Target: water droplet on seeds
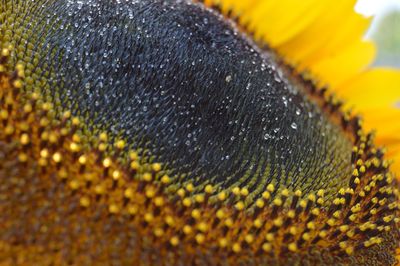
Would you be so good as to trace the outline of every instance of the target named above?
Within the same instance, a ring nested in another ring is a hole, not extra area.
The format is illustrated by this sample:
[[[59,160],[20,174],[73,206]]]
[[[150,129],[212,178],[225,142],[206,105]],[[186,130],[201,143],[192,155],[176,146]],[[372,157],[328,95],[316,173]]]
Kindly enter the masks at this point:
[[[284,95],[282,98],[283,103],[285,106],[286,108],[288,105],[288,101],[286,97]]]
[[[294,121],[291,125],[291,128],[295,130],[297,129],[297,125]]]

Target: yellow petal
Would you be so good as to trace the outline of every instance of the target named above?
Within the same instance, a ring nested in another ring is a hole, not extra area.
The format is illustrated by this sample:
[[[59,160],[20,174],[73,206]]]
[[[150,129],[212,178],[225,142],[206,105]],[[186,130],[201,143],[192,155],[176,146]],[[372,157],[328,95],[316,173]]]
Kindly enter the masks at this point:
[[[326,8],[325,2],[318,0],[305,0],[301,1],[295,0],[267,0],[263,1],[259,0],[212,0],[206,2],[218,5],[222,8],[223,12],[232,11],[236,16],[240,16],[240,21],[242,25],[247,25],[250,32],[254,32],[256,39],[261,39],[269,45],[273,47],[277,46],[297,35],[318,19]]]
[[[400,132],[400,123],[397,122],[400,121],[400,109],[393,107],[384,107],[382,108],[369,108],[364,110],[362,114],[364,117],[364,123],[365,129],[369,131],[374,130],[378,130],[380,136],[391,136],[397,139],[400,139],[400,134],[395,134]]]
[[[342,51],[346,51],[356,43],[360,43],[362,40],[364,35],[371,23],[371,18],[367,18],[359,14],[352,12],[351,15],[346,18],[341,20],[341,23],[336,23],[336,27],[332,30],[328,28],[331,35],[328,42],[323,45],[306,59],[307,66],[308,65],[312,65],[317,62],[325,59],[342,53]],[[349,57],[349,61],[351,60]]]
[[[387,148],[386,155],[387,158],[390,159],[394,160],[394,158],[397,158],[400,154],[400,142],[396,143],[398,144],[392,145],[392,146],[388,148],[386,145],[382,145],[382,146]],[[399,162],[400,164],[400,161]]]
[[[224,0],[223,3],[224,9],[231,10],[236,14],[240,14],[247,15],[244,13],[246,13],[253,7],[258,5],[262,2],[274,2],[270,0],[265,1],[255,0],[242,1],[234,0]]]
[[[271,47],[275,47],[292,38],[303,31],[305,29],[311,24],[316,21],[323,11],[325,6],[323,1],[317,0],[304,0],[300,1],[296,0],[279,0],[281,1],[274,0],[275,4],[273,8],[268,8],[262,7],[254,9],[252,16],[254,19],[253,23],[251,24],[256,33],[262,37]]]
[[[242,14],[250,7],[260,2],[260,0],[236,1],[238,0],[205,0],[205,4],[209,6],[211,6],[215,5],[221,7],[221,8],[224,14],[225,13],[229,11],[233,11],[233,13],[237,15]]]
[[[368,70],[346,82],[335,89],[338,94],[345,99],[346,99],[360,111],[363,111],[374,108],[387,107],[394,106],[400,99],[400,71],[398,70],[381,68],[376,68]]]
[[[393,165],[392,163],[391,168],[392,172],[396,173],[400,173],[400,151],[397,155],[392,158],[393,160]],[[400,176],[398,177],[399,179],[400,177]]]
[[[368,65],[372,63],[375,57],[376,51],[375,46],[372,42],[357,41],[344,50],[340,50],[339,52],[316,63],[308,67],[311,73],[320,80],[321,85],[325,85],[329,84],[331,87],[335,87],[365,69]]]
[[[277,47],[278,52],[284,56],[289,62],[301,64],[303,67],[307,65],[306,58],[312,56],[320,49],[329,44],[331,38],[340,32],[344,28],[349,17],[358,16],[354,13],[353,8],[356,0],[340,0],[336,1],[324,1],[324,10],[320,15],[316,23],[311,24],[310,26],[295,37],[281,46]],[[338,18],[342,18],[339,21]]]

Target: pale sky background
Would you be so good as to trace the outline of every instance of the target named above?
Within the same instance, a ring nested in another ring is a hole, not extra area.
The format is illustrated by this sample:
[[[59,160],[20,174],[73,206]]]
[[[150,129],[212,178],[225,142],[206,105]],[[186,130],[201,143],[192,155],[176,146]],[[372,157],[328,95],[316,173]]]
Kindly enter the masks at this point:
[[[367,16],[371,16],[374,15],[375,17],[369,33],[373,32],[376,26],[378,21],[388,12],[392,11],[393,10],[400,10],[400,0],[359,0],[356,6],[356,11]]]

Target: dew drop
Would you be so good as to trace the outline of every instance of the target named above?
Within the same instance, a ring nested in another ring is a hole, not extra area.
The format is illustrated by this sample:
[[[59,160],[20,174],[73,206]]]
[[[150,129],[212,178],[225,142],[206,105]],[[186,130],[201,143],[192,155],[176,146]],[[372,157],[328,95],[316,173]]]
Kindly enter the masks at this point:
[[[264,139],[267,140],[271,138],[271,135],[267,133],[264,135]]]
[[[286,108],[288,105],[288,101],[286,97],[284,95],[282,98],[283,103],[285,106]]]

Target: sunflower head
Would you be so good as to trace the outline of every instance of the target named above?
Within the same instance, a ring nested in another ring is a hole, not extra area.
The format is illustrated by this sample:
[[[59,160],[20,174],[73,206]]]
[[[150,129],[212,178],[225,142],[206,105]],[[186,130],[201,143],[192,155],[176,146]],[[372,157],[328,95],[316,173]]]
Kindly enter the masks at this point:
[[[0,200],[0,220],[6,225],[0,229],[0,261],[11,264],[133,264],[254,264],[394,264],[396,248],[399,240],[398,227],[399,220],[397,183],[381,150],[374,145],[374,135],[364,132],[361,119],[344,110],[342,102],[326,88],[322,88],[297,68],[292,66],[275,50],[247,34],[243,29],[253,25],[242,17],[235,21],[221,14],[238,15],[225,6],[183,1],[138,1],[134,2],[104,1],[44,1],[30,2],[10,0],[0,4]]]

